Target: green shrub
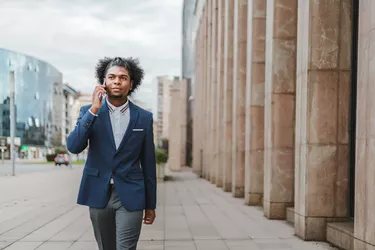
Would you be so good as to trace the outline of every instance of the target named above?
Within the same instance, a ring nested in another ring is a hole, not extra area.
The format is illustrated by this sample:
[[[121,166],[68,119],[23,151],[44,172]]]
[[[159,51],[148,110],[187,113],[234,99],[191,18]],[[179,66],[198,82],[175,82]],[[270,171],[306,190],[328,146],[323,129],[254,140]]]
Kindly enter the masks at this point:
[[[55,160],[54,159],[56,155],[57,154],[47,154],[46,157],[47,162],[51,162]]]
[[[56,147],[54,151],[55,151],[55,155],[58,154],[67,154],[68,152],[66,148],[62,147]]]
[[[162,163],[166,163],[168,159],[168,156],[167,151],[161,148],[157,148],[155,149],[156,157],[156,163],[158,164]]]

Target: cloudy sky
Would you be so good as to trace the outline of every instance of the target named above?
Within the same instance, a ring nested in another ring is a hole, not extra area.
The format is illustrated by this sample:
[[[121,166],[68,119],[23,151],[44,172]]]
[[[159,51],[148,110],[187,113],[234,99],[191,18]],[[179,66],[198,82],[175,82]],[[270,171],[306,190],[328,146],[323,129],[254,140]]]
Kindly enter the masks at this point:
[[[142,87],[137,93],[136,97],[145,102],[150,108],[156,104],[156,87],[155,76],[160,75],[180,75],[181,47],[181,24],[182,0],[50,0],[0,0],[0,48],[10,49],[31,55],[50,63],[63,73],[64,81],[81,91],[91,93],[95,85],[94,68],[98,59],[107,56],[129,56],[138,57],[146,72],[145,80]]]

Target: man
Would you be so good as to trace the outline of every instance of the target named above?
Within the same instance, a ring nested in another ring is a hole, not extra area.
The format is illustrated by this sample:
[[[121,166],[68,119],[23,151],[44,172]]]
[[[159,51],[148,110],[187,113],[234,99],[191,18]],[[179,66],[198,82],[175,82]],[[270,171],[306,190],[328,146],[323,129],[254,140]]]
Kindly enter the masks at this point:
[[[74,129],[67,138],[67,147],[70,152],[77,154],[81,152],[89,145],[88,157],[83,172],[78,198],[78,204],[88,206],[96,240],[100,250],[136,250],[143,220],[144,224],[152,224],[155,218],[156,198],[156,173],[155,150],[153,140],[153,122],[152,113],[142,109],[128,100],[128,96],[132,94],[134,90],[138,88],[143,79],[144,73],[137,60],[130,58],[117,58],[100,59],[96,69],[96,76],[100,85],[96,86],[92,98],[92,104],[81,108],[77,123]]]

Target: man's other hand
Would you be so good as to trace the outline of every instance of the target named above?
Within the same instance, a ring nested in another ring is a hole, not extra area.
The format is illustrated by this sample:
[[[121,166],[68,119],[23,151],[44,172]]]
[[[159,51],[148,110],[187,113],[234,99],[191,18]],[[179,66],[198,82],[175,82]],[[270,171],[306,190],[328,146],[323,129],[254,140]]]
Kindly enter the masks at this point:
[[[155,211],[156,210],[150,209],[146,209],[144,215],[144,224],[148,224],[149,225],[153,224],[154,221],[156,216]]]

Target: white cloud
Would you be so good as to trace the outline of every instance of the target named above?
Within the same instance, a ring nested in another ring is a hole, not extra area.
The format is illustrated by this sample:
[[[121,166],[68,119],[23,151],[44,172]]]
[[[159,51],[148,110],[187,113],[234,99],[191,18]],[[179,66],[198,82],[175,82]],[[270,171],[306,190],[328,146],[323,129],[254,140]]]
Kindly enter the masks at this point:
[[[25,53],[51,63],[64,74],[64,80],[79,90],[90,93],[95,84],[94,73],[94,68],[98,59],[105,56],[129,56],[138,57],[146,73],[144,85],[137,93],[137,97],[151,107],[156,99],[156,87],[153,80],[157,75],[180,75],[181,39],[181,22],[182,0],[113,0],[109,1],[89,0],[43,0],[34,1],[26,0],[1,0],[0,5],[0,47]]]

